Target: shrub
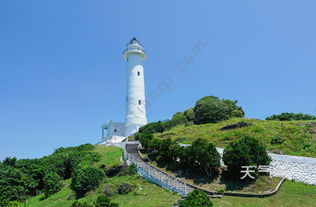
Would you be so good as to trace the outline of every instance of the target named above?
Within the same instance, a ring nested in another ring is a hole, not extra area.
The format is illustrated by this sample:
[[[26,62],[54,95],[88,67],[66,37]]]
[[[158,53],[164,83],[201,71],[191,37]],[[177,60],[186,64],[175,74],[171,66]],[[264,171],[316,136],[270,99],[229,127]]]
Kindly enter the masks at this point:
[[[189,109],[185,111],[184,110],[184,114],[186,118],[188,121],[189,122],[190,122],[194,121],[195,117],[194,110],[195,109],[191,108]]]
[[[195,189],[195,190],[188,194],[186,199],[184,200],[179,203],[180,207],[212,207],[213,205],[210,199],[204,191]]]
[[[99,169],[92,167],[86,167],[88,168],[81,169],[76,171],[72,179],[71,184],[71,189],[75,192],[78,197],[82,196],[87,192],[91,190],[93,190],[97,188],[100,182],[103,178],[104,176],[103,172]]]
[[[110,199],[108,197],[104,196],[103,197],[102,195],[98,197],[95,203],[95,207],[117,207],[120,206],[116,203],[112,203]]]
[[[127,166],[128,167],[124,169],[119,175],[136,175],[137,173],[136,165],[133,163],[131,165]]]
[[[153,139],[153,135],[151,134],[142,134],[142,135],[139,140],[143,148],[147,151],[149,151],[149,149],[151,142]]]
[[[115,165],[108,169],[105,173],[107,177],[113,177],[118,175],[120,171],[122,171],[125,167],[126,169],[126,165],[122,164],[118,164],[120,165]]]
[[[128,183],[123,183],[119,185],[118,192],[120,194],[126,194],[134,190],[135,187],[132,185]]]
[[[70,206],[73,207],[94,207],[94,206],[89,204],[85,202],[81,203],[83,202],[76,201]]]
[[[212,172],[217,172],[218,168],[220,167],[220,163],[221,157],[216,148],[213,144],[204,139],[199,138],[194,141],[191,147],[188,148],[189,152],[187,155],[192,168],[195,164],[199,168],[201,172],[205,172],[206,174],[210,176]]]
[[[117,193],[117,191],[112,184],[106,184],[104,188],[104,194],[108,197],[110,197]]]
[[[260,165],[267,165],[271,162],[271,158],[268,154],[264,145],[255,139],[247,136],[229,144],[224,150],[223,157],[223,161],[228,168],[229,173],[234,177],[236,177],[241,175],[240,171],[242,166],[253,166],[257,167]]]
[[[177,113],[173,115],[173,117],[169,120],[165,122],[163,122],[164,130],[168,130],[175,126],[189,122],[189,121],[185,115],[185,113],[183,112],[177,112]]]
[[[140,133],[149,134],[155,133],[162,132],[165,130],[163,123],[160,121],[156,122],[155,122],[147,124],[141,127],[140,127],[139,131]]]
[[[62,188],[63,184],[62,184],[60,176],[56,173],[55,172],[51,172],[47,174],[46,174],[44,178],[43,179],[43,187],[44,185],[43,191],[45,195],[45,197],[48,197],[59,191]]]
[[[33,187],[36,186],[36,182],[31,177],[24,173],[19,169],[11,167],[10,165],[6,166],[1,164],[0,169],[0,206],[4,206],[9,203],[7,202],[14,201],[23,201],[31,194],[30,190],[35,188]]]
[[[239,128],[246,127],[252,125],[251,123],[242,122],[238,122],[238,123],[227,125],[221,128],[220,130],[229,130]]]
[[[283,140],[281,136],[277,135],[273,137],[270,142],[272,145],[281,144],[283,143]]]
[[[242,108],[236,105],[237,101],[233,101],[225,99],[220,99],[216,97],[212,96],[206,96],[197,101],[195,106],[194,108],[194,112],[195,116],[194,123],[197,124],[216,123],[220,121],[226,120],[230,118],[237,117],[243,117],[244,115]]]
[[[316,120],[316,116],[311,115],[307,114],[299,113],[292,113],[284,112],[286,113],[277,114],[267,117],[266,120],[273,120],[284,121],[301,120]]]

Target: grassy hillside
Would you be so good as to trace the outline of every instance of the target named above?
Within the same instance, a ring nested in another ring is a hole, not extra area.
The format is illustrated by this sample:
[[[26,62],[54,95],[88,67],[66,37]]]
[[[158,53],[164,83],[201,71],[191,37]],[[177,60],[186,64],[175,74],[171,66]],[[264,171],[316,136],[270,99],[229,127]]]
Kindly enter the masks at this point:
[[[224,196],[222,199],[211,199],[215,207],[299,207],[316,207],[316,186],[304,185],[306,184],[286,181],[282,186],[279,192],[275,195],[270,197],[264,198],[245,198]]]
[[[301,156],[316,157],[316,136],[311,132],[315,133],[316,121],[266,121],[253,119],[237,118],[236,118],[214,124],[208,124],[184,126],[184,125],[177,126],[169,130],[162,133],[155,133],[154,136],[158,138],[171,138],[183,143],[190,143],[197,138],[204,138],[212,142],[219,147],[224,147],[229,143],[244,135],[248,135],[262,141],[267,146],[268,150],[275,153],[293,155]],[[223,127],[232,124],[238,123],[239,122],[246,122],[252,124],[249,126],[228,130],[219,130]],[[282,140],[282,143],[275,144],[271,144],[271,139]]]
[[[77,200],[81,201],[85,201],[90,203],[94,202],[99,195],[102,195],[104,188],[105,184],[111,184],[117,186],[122,183],[126,182],[127,183],[133,184],[138,187],[132,192],[128,194],[124,195],[114,195],[111,200],[118,203],[121,207],[133,207],[137,206],[148,207],[170,207],[181,197],[177,195],[168,191],[148,182],[137,175],[127,175],[125,176],[119,176],[111,178],[106,178],[99,186],[97,190],[90,192],[84,197]],[[66,186],[60,191],[50,197],[45,199],[43,194],[30,198],[26,204],[27,207],[70,207],[75,200],[74,194],[69,186],[71,181],[70,179],[65,181]],[[108,167],[121,163],[122,150],[115,147],[111,147],[97,146],[95,150],[103,156],[100,161],[93,165],[98,166],[104,164]]]

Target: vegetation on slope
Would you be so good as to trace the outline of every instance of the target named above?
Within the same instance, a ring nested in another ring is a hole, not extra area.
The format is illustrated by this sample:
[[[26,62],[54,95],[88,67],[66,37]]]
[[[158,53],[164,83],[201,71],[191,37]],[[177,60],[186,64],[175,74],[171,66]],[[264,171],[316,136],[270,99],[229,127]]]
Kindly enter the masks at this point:
[[[198,138],[203,138],[214,143],[218,147],[226,147],[229,143],[245,136],[253,137],[264,143],[269,151],[276,153],[301,156],[316,157],[316,138],[312,133],[312,132],[316,126],[316,121],[266,121],[254,119],[235,118],[229,120],[218,122],[220,123],[214,123],[199,125],[193,125],[187,126],[183,125],[179,125],[169,130],[159,133],[154,133],[154,137],[163,139],[170,138],[182,143],[191,143]],[[240,127],[228,130],[221,130],[222,127],[234,124],[244,122],[251,124],[250,126]]]
[[[122,183],[127,183],[136,187],[132,192],[125,194],[116,193],[111,197],[111,201],[118,203],[120,207],[130,207],[134,206],[153,207],[155,206],[168,207],[172,206],[179,198],[179,196],[148,182],[137,175],[133,174],[125,174],[120,176],[115,176],[110,178],[106,178],[102,180],[95,190],[90,191],[85,194],[85,196],[77,199],[74,192],[70,189],[71,183],[71,178],[63,180],[63,188],[56,193],[46,198],[43,192],[36,196],[30,197],[20,206],[33,207],[70,207],[75,201],[84,202],[91,204],[96,201],[99,196],[104,195],[105,186],[110,184],[116,189],[118,189]],[[101,154],[97,162],[93,162],[90,166],[105,170],[105,171],[121,163],[122,155],[122,150],[115,147],[96,146],[92,151]]]
[[[270,197],[262,198],[249,198],[235,197],[225,196],[221,199],[212,199],[214,206],[223,207],[299,207],[311,207],[315,206],[316,200],[316,186],[306,185],[306,184],[288,181],[286,181],[282,186],[280,190],[277,194]]]

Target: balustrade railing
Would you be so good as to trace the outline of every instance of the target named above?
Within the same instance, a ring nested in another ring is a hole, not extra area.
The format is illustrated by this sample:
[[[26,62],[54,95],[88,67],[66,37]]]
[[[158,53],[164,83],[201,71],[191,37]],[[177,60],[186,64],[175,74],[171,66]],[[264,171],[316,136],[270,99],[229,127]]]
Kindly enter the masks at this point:
[[[193,189],[184,182],[175,177],[168,174],[159,169],[152,165],[147,163],[140,159],[130,154],[125,151],[126,153],[126,160],[131,163],[135,164],[139,173],[144,177],[157,184],[163,187],[176,192],[183,195],[186,195],[192,191]]]

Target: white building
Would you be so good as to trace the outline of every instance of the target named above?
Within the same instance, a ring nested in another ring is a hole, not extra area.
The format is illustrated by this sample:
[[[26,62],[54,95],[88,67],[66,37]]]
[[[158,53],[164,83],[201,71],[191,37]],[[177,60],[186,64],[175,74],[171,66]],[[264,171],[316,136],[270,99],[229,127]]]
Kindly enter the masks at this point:
[[[124,58],[127,62],[127,78],[126,101],[126,114],[124,123],[109,121],[104,125],[102,127],[102,142],[120,142],[124,140],[129,136],[137,132],[139,128],[147,123],[146,112],[145,97],[144,74],[144,70],[143,63],[147,56],[145,52],[143,47],[135,37],[129,43],[123,53]]]

